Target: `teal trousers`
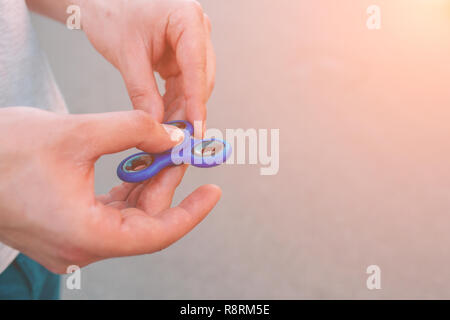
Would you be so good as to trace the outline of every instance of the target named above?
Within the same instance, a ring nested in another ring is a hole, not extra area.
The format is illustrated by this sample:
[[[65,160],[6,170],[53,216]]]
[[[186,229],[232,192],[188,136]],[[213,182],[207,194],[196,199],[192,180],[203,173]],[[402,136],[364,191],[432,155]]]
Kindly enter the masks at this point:
[[[52,300],[59,299],[60,289],[60,279],[59,275],[52,273],[35,261],[20,253],[13,262],[0,275],[0,300]]]

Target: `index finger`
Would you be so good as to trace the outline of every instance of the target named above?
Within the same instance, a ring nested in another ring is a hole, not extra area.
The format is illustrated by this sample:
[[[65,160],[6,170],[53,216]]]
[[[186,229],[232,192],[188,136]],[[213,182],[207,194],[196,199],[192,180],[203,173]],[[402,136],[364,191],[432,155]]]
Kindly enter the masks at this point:
[[[168,30],[169,43],[175,52],[177,63],[181,71],[183,82],[184,92],[184,96],[186,100],[186,112],[187,120],[194,124],[197,121],[206,121],[206,102],[208,98],[207,73],[207,34],[204,25],[204,16],[202,8],[194,2],[190,2],[188,7],[175,13],[171,17]]]

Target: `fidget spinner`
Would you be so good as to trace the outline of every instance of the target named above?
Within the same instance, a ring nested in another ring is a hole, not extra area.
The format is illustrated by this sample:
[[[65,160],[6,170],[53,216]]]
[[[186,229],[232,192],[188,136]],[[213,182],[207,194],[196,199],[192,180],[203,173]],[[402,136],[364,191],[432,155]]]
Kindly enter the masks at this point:
[[[193,138],[193,127],[189,122],[180,120],[178,121],[172,121],[165,123],[177,127],[185,132],[183,142],[168,151],[158,154],[151,154],[142,152],[129,156],[120,163],[117,169],[117,175],[122,181],[135,183],[144,181],[154,176],[166,167],[183,164],[190,164],[197,167],[206,168],[217,166],[225,162],[229,157],[231,153],[231,147],[229,143],[225,141],[217,139],[206,139],[202,140]]]

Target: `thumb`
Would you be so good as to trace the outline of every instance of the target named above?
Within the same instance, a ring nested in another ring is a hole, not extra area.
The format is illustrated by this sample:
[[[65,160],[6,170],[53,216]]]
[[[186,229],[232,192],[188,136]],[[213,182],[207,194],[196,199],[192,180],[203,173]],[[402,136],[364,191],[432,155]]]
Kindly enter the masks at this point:
[[[184,139],[184,132],[175,126],[157,123],[148,113],[138,110],[134,111],[116,112],[97,114],[80,115],[74,116],[79,125],[79,131],[84,136],[87,149],[88,157],[95,159],[103,155],[123,151],[135,147],[149,153],[159,153],[168,150]]]

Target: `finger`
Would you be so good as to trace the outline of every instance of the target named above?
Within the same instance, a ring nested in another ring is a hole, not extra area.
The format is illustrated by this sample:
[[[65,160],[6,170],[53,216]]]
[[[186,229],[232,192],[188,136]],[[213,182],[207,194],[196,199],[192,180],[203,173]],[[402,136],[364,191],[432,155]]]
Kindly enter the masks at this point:
[[[138,186],[139,186],[139,183],[126,183],[126,182],[117,186],[112,189],[106,194],[97,196],[97,200],[101,201],[104,204],[108,204],[115,201],[125,201],[130,193]]]
[[[159,122],[163,120],[164,108],[163,102],[158,88],[149,56],[146,49],[140,41],[135,48],[129,50],[125,59],[119,63],[119,69],[125,82],[128,93],[133,105],[134,109],[144,110],[150,114],[155,119]]]
[[[206,78],[206,52],[207,44],[205,28],[203,21],[204,18],[202,9],[197,5],[191,4],[186,9],[173,16],[168,28],[169,43],[175,52],[177,62],[181,70],[183,81],[183,85],[185,90],[184,94],[186,101],[186,112],[187,118],[192,124],[196,121],[204,121],[206,118],[206,102],[208,96]]]
[[[186,119],[186,104],[184,98],[180,98],[173,101],[172,104],[167,107],[165,113],[165,121],[183,120]]]
[[[207,35],[207,51],[206,55],[207,59],[206,72],[207,90],[208,94],[207,96],[208,100],[211,95],[214,88],[215,83],[216,63],[216,58],[213,46],[211,39],[211,31],[212,29],[211,22],[208,16],[204,13],[204,21],[205,31]]]
[[[105,212],[107,217],[111,217],[108,223],[104,223],[101,235],[99,235],[95,241],[95,246],[98,253],[104,257],[124,256],[135,255],[150,253],[161,250],[179,239],[195,227],[212,209],[218,201],[222,192],[219,187],[212,185],[206,185],[199,188],[181,202],[179,206],[164,211],[158,215],[154,216],[149,216],[142,211],[135,208],[122,210],[119,218],[115,208],[110,208],[111,212]]]
[[[187,164],[174,167],[166,168],[153,178],[151,180],[142,190],[136,205],[137,208],[141,209],[150,215],[154,215],[170,207],[175,190],[180,183],[187,169]]]
[[[77,141],[84,144],[87,154],[82,155],[89,158],[95,159],[104,154],[108,154],[123,151],[135,147],[150,153],[159,153],[169,149],[181,141],[184,137],[183,131],[173,126],[161,124],[157,122],[148,114],[142,111],[131,111],[70,116],[77,132],[82,137],[82,141]]]
[[[181,202],[178,206],[162,212],[157,216],[162,227],[161,229],[165,231],[155,242],[156,250],[162,250],[182,237],[190,231],[199,223],[203,220],[208,213],[212,210],[219,200],[221,196],[221,190],[218,186],[212,185],[204,185],[196,190]]]
[[[168,106],[169,107],[172,105],[175,100],[179,100],[181,99],[185,100],[184,95],[184,91],[182,75],[180,73],[179,75],[171,77],[167,79],[165,85],[166,91],[163,97],[163,99],[165,107],[165,114],[168,110]]]
[[[108,208],[109,207],[115,208],[121,210],[128,208],[128,205],[126,201],[113,201],[107,204]]]
[[[180,183],[188,165],[181,165],[163,169],[163,170],[154,177],[146,181],[134,189],[128,196],[127,201],[129,207],[135,207],[142,210],[151,215],[159,212],[170,207],[175,189]]]
[[[181,74],[167,79],[166,84],[166,92],[163,98],[165,107],[164,121],[177,120],[186,120],[186,101],[184,95],[184,91]]]
[[[140,195],[146,186],[152,179],[148,179],[150,180],[145,181],[135,188],[129,195],[126,200],[128,207],[131,208],[136,207],[137,202],[140,196]]]

